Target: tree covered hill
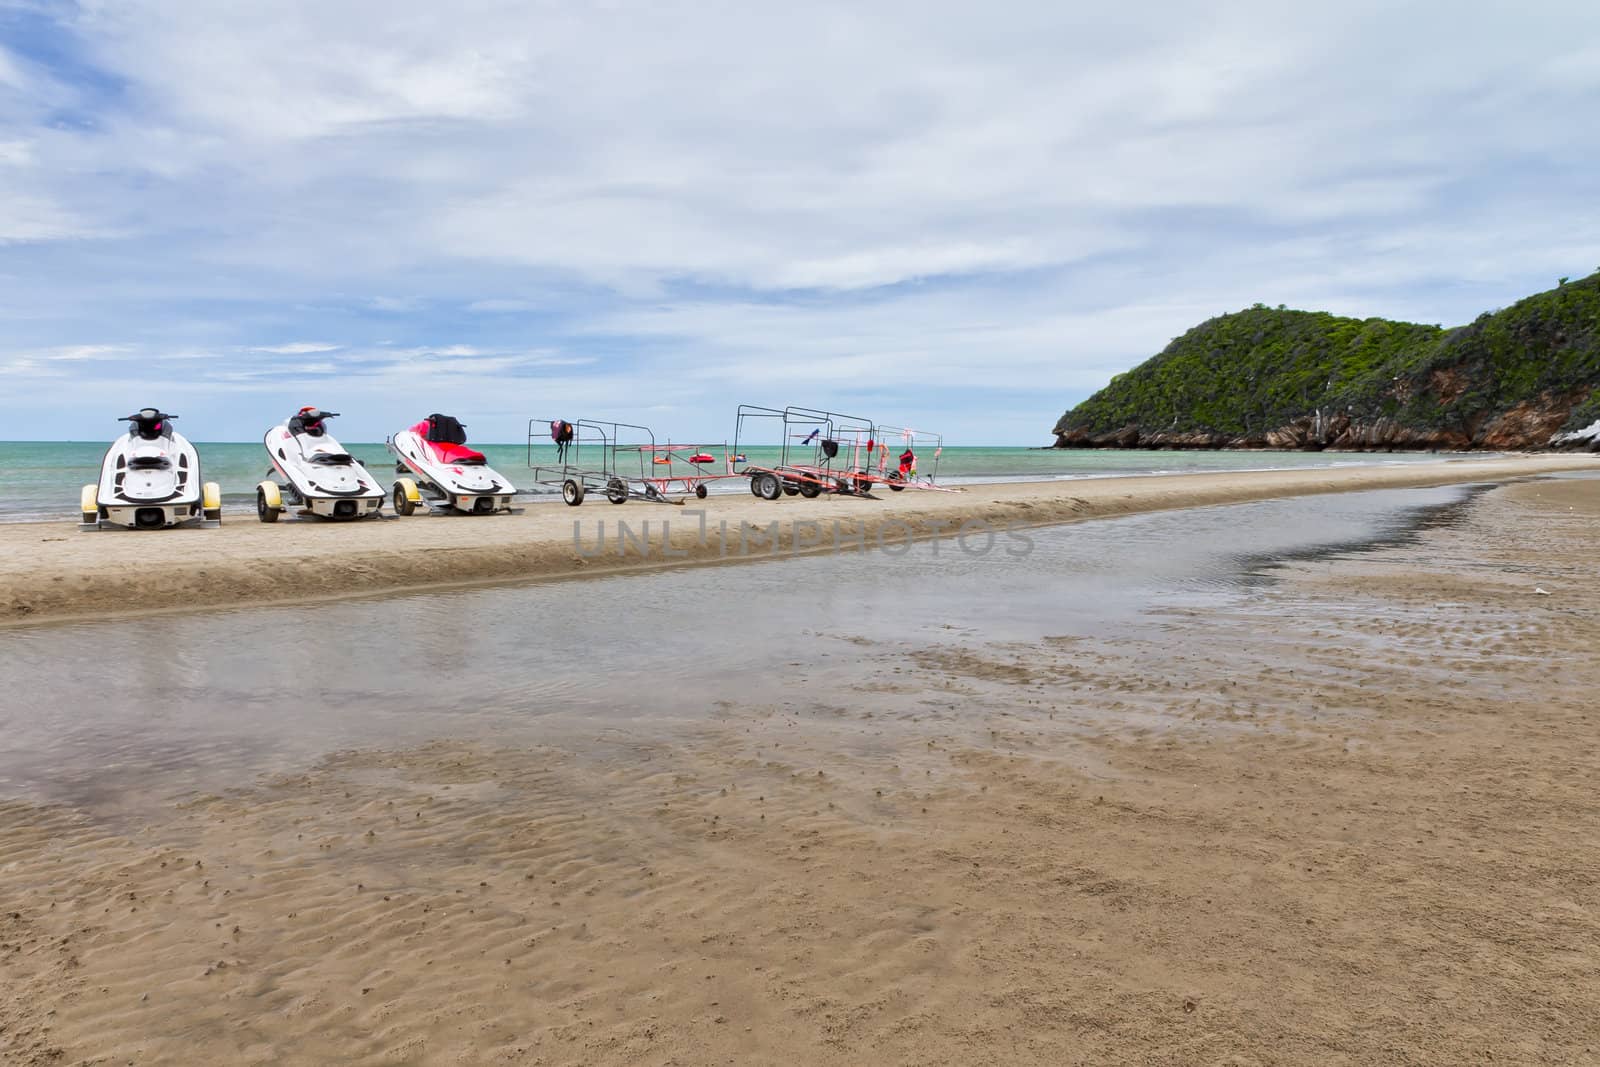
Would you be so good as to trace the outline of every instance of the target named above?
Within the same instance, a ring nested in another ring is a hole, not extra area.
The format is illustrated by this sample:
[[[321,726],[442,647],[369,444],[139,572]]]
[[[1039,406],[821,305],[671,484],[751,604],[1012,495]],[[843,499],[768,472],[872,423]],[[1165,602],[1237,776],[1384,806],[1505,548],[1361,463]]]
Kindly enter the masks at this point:
[[[1395,449],[1407,448],[1498,449],[1600,446],[1600,341],[1600,275],[1599,271],[1453,329],[1373,318],[1364,320],[1262,306],[1208,320],[1172,342],[1164,351],[1124,374],[1062,416],[1054,429],[1059,447],[1215,448],[1232,447]]]

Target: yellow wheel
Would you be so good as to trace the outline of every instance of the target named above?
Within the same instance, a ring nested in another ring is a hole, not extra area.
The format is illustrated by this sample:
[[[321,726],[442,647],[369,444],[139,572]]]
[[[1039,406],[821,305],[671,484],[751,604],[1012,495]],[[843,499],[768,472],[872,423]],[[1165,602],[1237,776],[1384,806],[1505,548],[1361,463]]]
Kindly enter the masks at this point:
[[[203,486],[202,506],[204,520],[221,522],[221,494],[219,485],[214,482],[206,482]]]
[[[80,499],[81,520],[83,524],[98,524],[98,514],[97,485],[90,484],[82,487]]]
[[[259,520],[266,523],[276,522],[283,509],[279,486],[270,480],[259,483],[257,490],[257,507]]]
[[[400,516],[408,516],[414,513],[417,508],[422,502],[419,489],[412,478],[399,478],[394,483],[392,496],[394,509]]]

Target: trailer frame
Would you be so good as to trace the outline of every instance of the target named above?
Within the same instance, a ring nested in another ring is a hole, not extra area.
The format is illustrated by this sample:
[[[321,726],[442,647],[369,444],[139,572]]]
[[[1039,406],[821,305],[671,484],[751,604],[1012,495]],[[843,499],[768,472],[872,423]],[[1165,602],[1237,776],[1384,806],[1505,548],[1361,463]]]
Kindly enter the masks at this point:
[[[590,493],[599,493],[615,505],[634,500],[682,506],[687,500],[671,498],[674,484],[681,486],[684,496],[705,497],[705,482],[733,474],[719,474],[703,469],[707,464],[697,464],[693,473],[656,474],[651,471],[655,458],[665,450],[700,449],[714,446],[659,445],[650,427],[617,421],[590,419],[546,420],[531,418],[528,425],[528,463],[534,485],[559,487],[564,501],[570,506],[579,506]],[[550,440],[549,428],[557,421],[567,422],[574,428],[573,436],[556,464],[536,462],[534,449],[537,442]],[[673,452],[666,452],[670,463]]]
[[[868,466],[858,474],[876,485],[883,485],[895,492],[911,489],[944,492],[961,492],[960,488],[937,485],[938,467],[943,448],[943,435],[932,431],[878,424],[874,426],[873,442],[876,459],[874,471],[873,457],[869,457]],[[914,466],[908,473],[897,466],[889,468],[889,439],[897,436],[905,446],[914,452],[919,442],[925,442],[933,448],[932,469],[925,478],[918,478],[918,470]]]
[[[744,453],[741,447],[748,420],[773,420],[778,423],[781,442],[780,460],[774,465],[745,463],[740,475],[750,479],[752,495],[774,501],[785,495],[800,495],[811,499],[826,493],[845,496],[870,497],[871,481],[857,477],[852,463],[835,466],[843,445],[849,444],[852,456],[858,459],[873,430],[873,423],[861,417],[793,405],[780,409],[744,404],[737,408],[733,460]],[[806,447],[811,449],[808,463],[804,454],[795,454]],[[810,433],[791,432],[809,427]]]

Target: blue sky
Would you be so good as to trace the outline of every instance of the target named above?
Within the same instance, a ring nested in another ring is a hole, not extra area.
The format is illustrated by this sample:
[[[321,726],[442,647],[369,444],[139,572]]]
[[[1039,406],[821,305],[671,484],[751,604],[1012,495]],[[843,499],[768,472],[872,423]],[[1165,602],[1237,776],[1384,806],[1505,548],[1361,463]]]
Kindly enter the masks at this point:
[[[0,370],[10,439],[107,439],[113,417],[145,403],[168,407],[196,440],[249,440],[302,403],[344,411],[343,436],[373,440],[435,409],[457,413],[481,440],[520,440],[528,417],[595,417],[647,423],[673,437],[723,438],[738,403],[806,404],[943,430],[952,443],[1044,444],[1059,412],[1206,317],[1259,302],[1452,324],[1600,266],[1600,4],[1351,3],[1316,12],[1278,3],[1094,5],[1046,3],[484,2],[0,2]]]

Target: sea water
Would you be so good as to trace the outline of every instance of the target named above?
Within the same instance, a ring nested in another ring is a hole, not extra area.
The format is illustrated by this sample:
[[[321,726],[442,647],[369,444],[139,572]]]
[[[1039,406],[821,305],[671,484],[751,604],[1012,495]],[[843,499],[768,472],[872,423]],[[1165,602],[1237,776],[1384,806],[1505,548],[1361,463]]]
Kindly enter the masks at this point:
[[[902,555],[873,551],[566,581],[530,583],[344,601],[11,628],[0,639],[0,796],[112,805],[246,783],[256,774],[290,770],[338,749],[400,747],[438,738],[586,745],[601,737],[639,740],[688,737],[730,705],[826,715],[845,707],[872,708],[875,727],[925,713],[926,692],[871,684],[918,673],[920,653],[1074,636],[1112,641],[1148,636],[1163,626],[1162,611],[1214,609],[1269,582],[1279,561],[1394,542],[1464,506],[1471,487],[1356,492],[1173,511],[1029,530],[1027,552],[1007,539],[986,552],[952,541],[919,543]]]
[[[1438,455],[1232,451],[1057,450],[1035,447],[946,447],[935,464],[931,449],[919,449],[919,476],[934,475],[943,484],[1246,470],[1315,468],[1438,460]],[[77,519],[81,487],[96,480],[108,442],[0,442],[0,522]],[[267,475],[270,464],[260,442],[242,443],[197,443],[204,479],[220,484],[225,510],[254,508],[255,486]],[[529,499],[559,494],[558,485],[532,483],[529,466],[556,464],[555,446],[546,443],[477,445],[492,466],[512,481]],[[343,443],[386,486],[396,477],[394,460],[382,443]],[[618,457],[625,474],[659,474],[665,469],[636,452]],[[751,464],[776,464],[779,452],[772,448],[747,448],[742,451]],[[745,481],[711,482],[710,491],[748,492]],[[724,471],[722,448],[712,449],[718,461],[707,468],[712,472]],[[674,475],[689,472],[683,463],[672,466]]]

